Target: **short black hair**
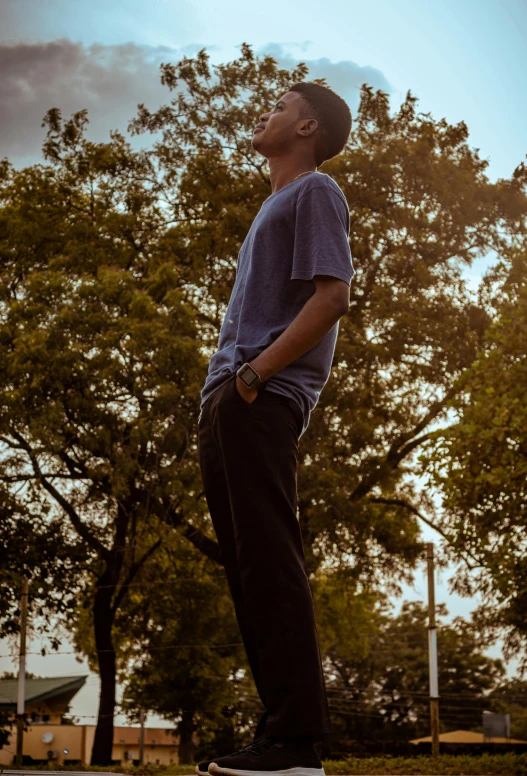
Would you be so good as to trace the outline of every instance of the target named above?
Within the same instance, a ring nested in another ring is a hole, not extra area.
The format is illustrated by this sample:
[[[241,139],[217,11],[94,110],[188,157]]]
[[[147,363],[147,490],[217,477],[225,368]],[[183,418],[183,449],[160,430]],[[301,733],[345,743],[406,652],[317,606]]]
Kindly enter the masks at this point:
[[[352,120],[350,108],[345,101],[330,88],[314,82],[299,82],[290,87],[289,91],[300,93],[307,104],[303,114],[307,116],[310,112],[319,123],[319,129],[317,129],[317,140],[315,146],[316,163],[318,167],[325,161],[339,154],[343,149],[350,135]]]

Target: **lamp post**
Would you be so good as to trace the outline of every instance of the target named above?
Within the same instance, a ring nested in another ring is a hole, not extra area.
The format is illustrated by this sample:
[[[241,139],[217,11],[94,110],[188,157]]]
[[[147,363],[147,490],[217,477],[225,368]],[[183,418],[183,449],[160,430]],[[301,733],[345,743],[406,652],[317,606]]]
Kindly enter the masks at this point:
[[[24,715],[25,715],[25,689],[26,667],[26,642],[27,620],[28,596],[28,579],[23,577],[22,582],[22,586],[20,608],[20,636],[19,659],[17,709],[16,723],[17,731],[16,756],[16,763],[17,767],[22,767],[23,749]]]
[[[428,617],[429,621],[428,630],[429,654],[429,675],[430,697],[430,711],[432,754],[434,757],[439,755],[439,705],[437,651],[437,632],[435,616],[435,596],[434,573],[434,547],[433,543],[427,543],[428,598]]]

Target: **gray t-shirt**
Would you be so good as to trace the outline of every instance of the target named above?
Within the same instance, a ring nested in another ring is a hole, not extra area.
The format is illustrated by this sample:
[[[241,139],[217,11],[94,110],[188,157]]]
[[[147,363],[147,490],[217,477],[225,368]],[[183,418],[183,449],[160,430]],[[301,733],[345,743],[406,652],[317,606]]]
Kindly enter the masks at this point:
[[[201,405],[245,363],[252,360],[269,346],[292,322],[316,289],[311,279],[317,274],[333,276],[350,284],[354,272],[348,239],[350,226],[349,210],[343,192],[333,179],[323,173],[313,173],[297,179],[269,196],[263,203],[239,251],[236,278],[220,333],[217,351],[210,361],[208,373],[201,395]],[[266,389],[293,398],[301,408],[304,420],[302,434],[307,429],[310,415],[330,374],[339,326],[338,321],[318,344],[266,381]]]

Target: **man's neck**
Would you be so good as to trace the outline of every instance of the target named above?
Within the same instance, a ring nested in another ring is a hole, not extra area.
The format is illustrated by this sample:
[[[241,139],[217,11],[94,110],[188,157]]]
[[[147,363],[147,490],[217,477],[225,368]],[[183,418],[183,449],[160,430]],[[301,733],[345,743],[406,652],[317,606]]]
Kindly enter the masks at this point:
[[[315,171],[316,167],[315,159],[311,158],[278,157],[269,159],[270,178],[272,193],[276,192],[293,181],[297,177],[303,173],[311,171]]]

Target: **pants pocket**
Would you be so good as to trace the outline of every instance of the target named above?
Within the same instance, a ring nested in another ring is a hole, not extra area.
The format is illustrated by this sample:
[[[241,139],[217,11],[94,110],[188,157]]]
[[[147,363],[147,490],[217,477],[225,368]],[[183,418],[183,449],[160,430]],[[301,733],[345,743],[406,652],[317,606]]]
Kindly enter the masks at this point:
[[[260,391],[257,396],[253,402],[248,402],[242,397],[237,388],[236,383],[236,378],[237,376],[235,372],[232,379],[232,389],[242,404],[247,407],[252,407],[259,400]]]

